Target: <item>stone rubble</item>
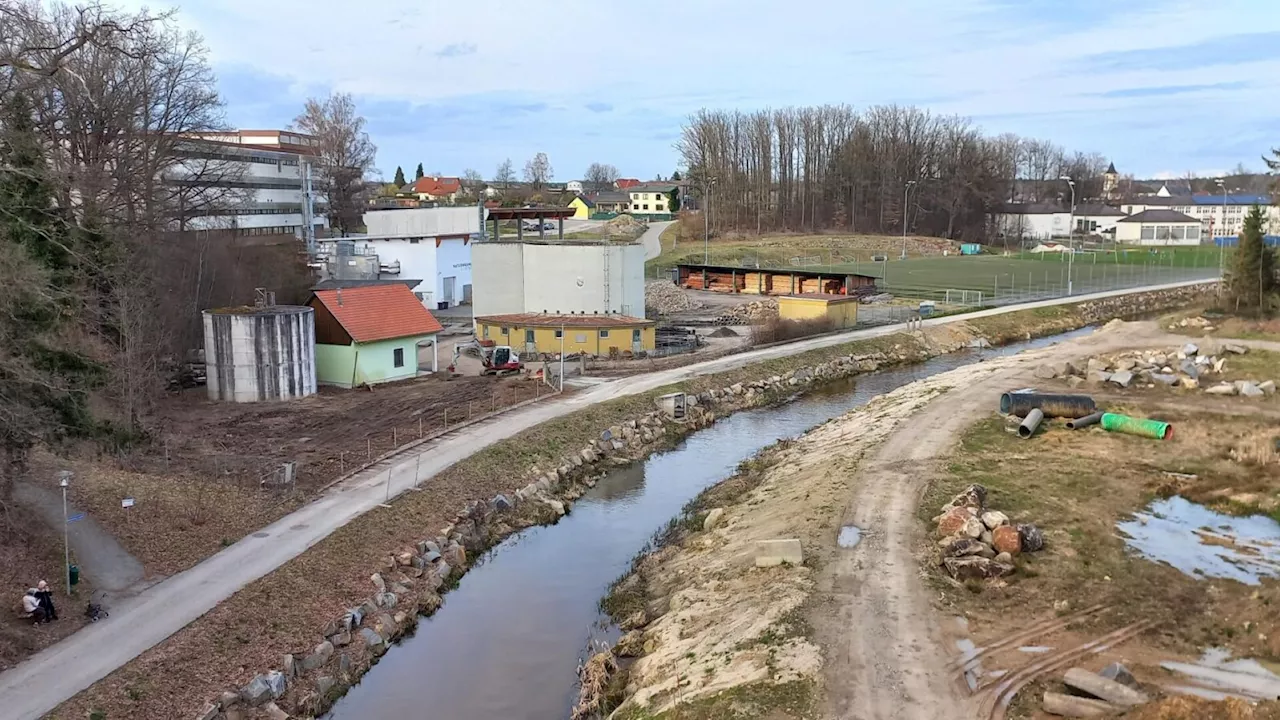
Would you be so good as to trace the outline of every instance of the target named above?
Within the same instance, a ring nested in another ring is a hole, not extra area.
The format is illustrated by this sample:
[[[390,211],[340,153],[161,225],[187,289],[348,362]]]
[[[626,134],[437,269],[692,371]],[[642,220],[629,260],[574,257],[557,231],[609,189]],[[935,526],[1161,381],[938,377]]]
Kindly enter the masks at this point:
[[[703,307],[703,303],[697,300],[694,295],[678,287],[673,283],[665,281],[658,281],[645,284],[645,306],[648,314],[662,316],[694,310]]]
[[[1247,346],[1230,343],[1220,345],[1222,355],[1207,354],[1196,343],[1187,343],[1180,347],[1164,350],[1137,350],[1088,358],[1081,367],[1068,363],[1043,364],[1034,369],[1034,376],[1040,379],[1062,379],[1075,388],[1086,384],[1096,386],[1109,384],[1124,388],[1139,386],[1152,387],[1160,386],[1188,390],[1199,390],[1207,394],[1252,397],[1263,397],[1276,393],[1275,380],[1258,381],[1253,379],[1230,382],[1214,380],[1211,376],[1220,375],[1227,370],[1230,355],[1242,355],[1248,352]]]
[[[1028,524],[1012,524],[1007,514],[986,507],[987,491],[982,485],[974,484],[969,486],[941,508],[941,513],[933,519],[937,526],[941,556],[940,563],[952,577],[958,580],[978,580],[996,578],[1012,573],[1016,568],[1012,559],[1020,553],[1041,550],[1044,544],[1043,535],[1036,526]]]
[[[778,317],[778,302],[776,298],[768,297],[761,299],[733,306],[723,311],[713,322],[719,325],[748,325]]]

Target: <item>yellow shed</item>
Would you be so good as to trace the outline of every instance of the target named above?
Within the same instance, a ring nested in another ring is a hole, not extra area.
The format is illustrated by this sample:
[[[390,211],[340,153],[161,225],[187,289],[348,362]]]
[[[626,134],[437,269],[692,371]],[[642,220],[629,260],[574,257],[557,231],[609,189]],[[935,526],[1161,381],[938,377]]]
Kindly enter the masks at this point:
[[[614,352],[635,354],[654,350],[656,343],[655,322],[647,319],[618,315],[563,315],[532,313],[483,316],[474,318],[478,337],[510,346],[522,354],[558,354],[563,350],[567,354],[583,352],[597,356],[607,356]]]
[[[594,208],[594,203],[584,196],[578,195],[572,201],[568,203],[568,207],[572,208],[576,211],[572,218],[575,219],[586,220],[590,218]]]
[[[779,308],[779,317],[784,320],[799,321],[829,319],[832,323],[834,329],[846,329],[856,326],[859,300],[856,296],[811,293],[782,296],[778,298]]]

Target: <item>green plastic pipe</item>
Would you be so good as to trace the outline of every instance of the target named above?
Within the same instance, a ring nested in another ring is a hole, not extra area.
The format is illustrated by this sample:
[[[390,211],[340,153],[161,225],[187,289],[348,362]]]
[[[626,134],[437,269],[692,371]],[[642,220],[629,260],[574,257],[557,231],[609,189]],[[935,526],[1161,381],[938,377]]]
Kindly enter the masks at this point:
[[[1173,431],[1172,425],[1165,422],[1141,418],[1137,418],[1115,413],[1103,413],[1100,423],[1104,430],[1111,432],[1117,432],[1155,439],[1163,440],[1170,436]]]

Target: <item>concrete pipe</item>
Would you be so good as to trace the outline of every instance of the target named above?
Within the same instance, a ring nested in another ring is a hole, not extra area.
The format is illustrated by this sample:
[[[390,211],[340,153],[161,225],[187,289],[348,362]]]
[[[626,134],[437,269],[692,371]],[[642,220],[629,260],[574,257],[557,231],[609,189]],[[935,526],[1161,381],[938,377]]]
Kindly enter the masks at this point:
[[[1016,392],[1002,394],[1000,401],[1000,411],[1005,414],[1024,418],[1031,409],[1040,409],[1045,417],[1074,418],[1082,418],[1097,411],[1096,404],[1090,396],[1080,395],[1027,393]]]
[[[1104,412],[1096,412],[1084,417],[1070,420],[1066,423],[1066,427],[1071,430],[1082,429],[1099,423],[1104,415]]]
[[[1044,418],[1044,414],[1039,408],[1034,408],[1028,412],[1026,416],[1020,425],[1018,431],[1019,436],[1024,439],[1030,438],[1036,431]]]

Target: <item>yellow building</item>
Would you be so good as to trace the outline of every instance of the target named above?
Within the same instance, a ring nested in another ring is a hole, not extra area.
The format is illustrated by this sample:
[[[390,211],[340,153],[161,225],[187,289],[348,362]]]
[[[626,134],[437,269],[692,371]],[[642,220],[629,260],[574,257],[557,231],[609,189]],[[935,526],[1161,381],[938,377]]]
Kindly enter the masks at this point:
[[[656,342],[654,321],[621,315],[563,315],[532,313],[481,316],[474,318],[478,337],[502,345],[509,345],[519,353],[527,355],[540,354],[577,353],[581,352],[597,356],[609,356],[615,351],[624,354],[634,354],[654,350]]]
[[[834,329],[846,329],[856,326],[859,300],[856,296],[832,294],[821,294],[813,293],[782,296],[778,298],[780,320],[803,321],[826,319],[831,321]]]
[[[591,200],[582,195],[578,195],[572,201],[568,203],[568,207],[573,208],[576,213],[571,217],[574,219],[585,220],[589,219],[593,211],[594,205]]]

